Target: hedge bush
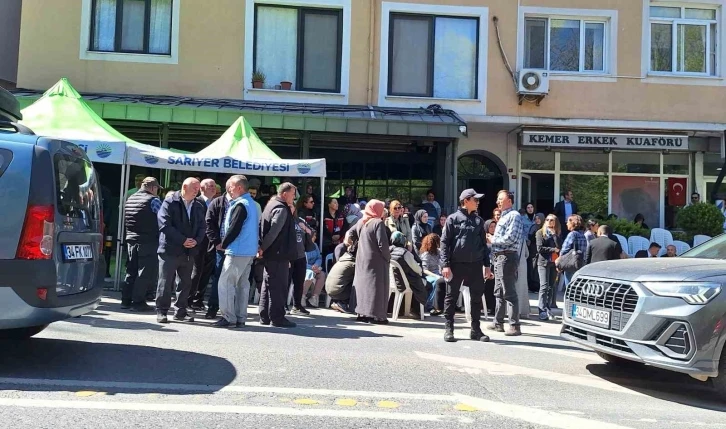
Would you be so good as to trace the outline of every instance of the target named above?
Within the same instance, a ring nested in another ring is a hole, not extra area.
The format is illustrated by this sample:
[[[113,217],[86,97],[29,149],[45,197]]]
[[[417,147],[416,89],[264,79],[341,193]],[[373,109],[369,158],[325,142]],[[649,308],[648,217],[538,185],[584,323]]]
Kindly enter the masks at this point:
[[[714,205],[709,203],[698,203],[684,208],[678,212],[676,220],[677,226],[685,231],[688,235],[693,236],[701,234],[713,237],[724,232],[723,226],[724,222],[724,216],[720,209]]]
[[[613,233],[622,235],[627,238],[634,236],[640,236],[650,239],[650,230],[642,227],[627,219],[611,219],[599,221],[600,225],[608,225],[613,229]]]

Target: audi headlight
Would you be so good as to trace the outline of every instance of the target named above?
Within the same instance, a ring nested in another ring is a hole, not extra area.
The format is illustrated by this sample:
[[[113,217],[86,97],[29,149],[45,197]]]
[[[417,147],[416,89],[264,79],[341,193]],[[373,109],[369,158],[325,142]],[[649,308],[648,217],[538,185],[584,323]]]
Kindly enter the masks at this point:
[[[701,282],[642,282],[643,286],[649,290],[654,294],[659,296],[680,298],[689,304],[696,305],[703,305],[707,303],[715,297],[721,292],[721,285],[717,283]]]

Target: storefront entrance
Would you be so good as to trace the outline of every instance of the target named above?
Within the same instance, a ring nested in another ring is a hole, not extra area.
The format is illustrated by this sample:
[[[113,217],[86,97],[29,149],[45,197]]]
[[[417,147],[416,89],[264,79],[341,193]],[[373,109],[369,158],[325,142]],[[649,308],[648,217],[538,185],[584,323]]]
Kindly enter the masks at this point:
[[[484,193],[484,196],[480,202],[479,209],[480,216],[485,219],[492,218],[492,212],[496,205],[497,192],[503,189],[507,189],[505,185],[505,177],[500,167],[496,161],[492,159],[493,155],[478,153],[463,155],[458,159],[457,176],[457,198],[459,193],[465,189],[472,188],[480,193]]]

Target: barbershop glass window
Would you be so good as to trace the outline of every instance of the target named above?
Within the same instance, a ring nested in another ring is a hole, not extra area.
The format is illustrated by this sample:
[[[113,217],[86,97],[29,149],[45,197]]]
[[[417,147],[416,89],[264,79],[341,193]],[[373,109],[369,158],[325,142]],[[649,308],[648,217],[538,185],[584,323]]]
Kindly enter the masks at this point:
[[[689,175],[689,170],[690,158],[688,153],[673,153],[669,154],[665,154],[663,157],[663,174],[670,174]]]
[[[560,170],[565,171],[599,172],[608,173],[609,165],[608,153],[593,151],[588,152],[562,152],[560,155]]]
[[[555,170],[555,153],[551,151],[528,151],[521,151],[521,170],[538,170],[551,171]]]
[[[612,157],[612,161],[613,165],[612,169],[613,173],[648,174],[660,174],[660,152],[655,152],[651,153],[647,152],[613,152]]]

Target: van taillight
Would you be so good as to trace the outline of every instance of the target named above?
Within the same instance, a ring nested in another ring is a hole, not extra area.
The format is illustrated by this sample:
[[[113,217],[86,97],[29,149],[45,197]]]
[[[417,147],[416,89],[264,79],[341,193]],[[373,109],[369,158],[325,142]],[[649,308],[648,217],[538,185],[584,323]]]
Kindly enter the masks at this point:
[[[34,205],[29,205],[27,211],[16,255],[17,259],[36,260],[51,259],[54,241],[54,207],[51,205],[46,206]]]

